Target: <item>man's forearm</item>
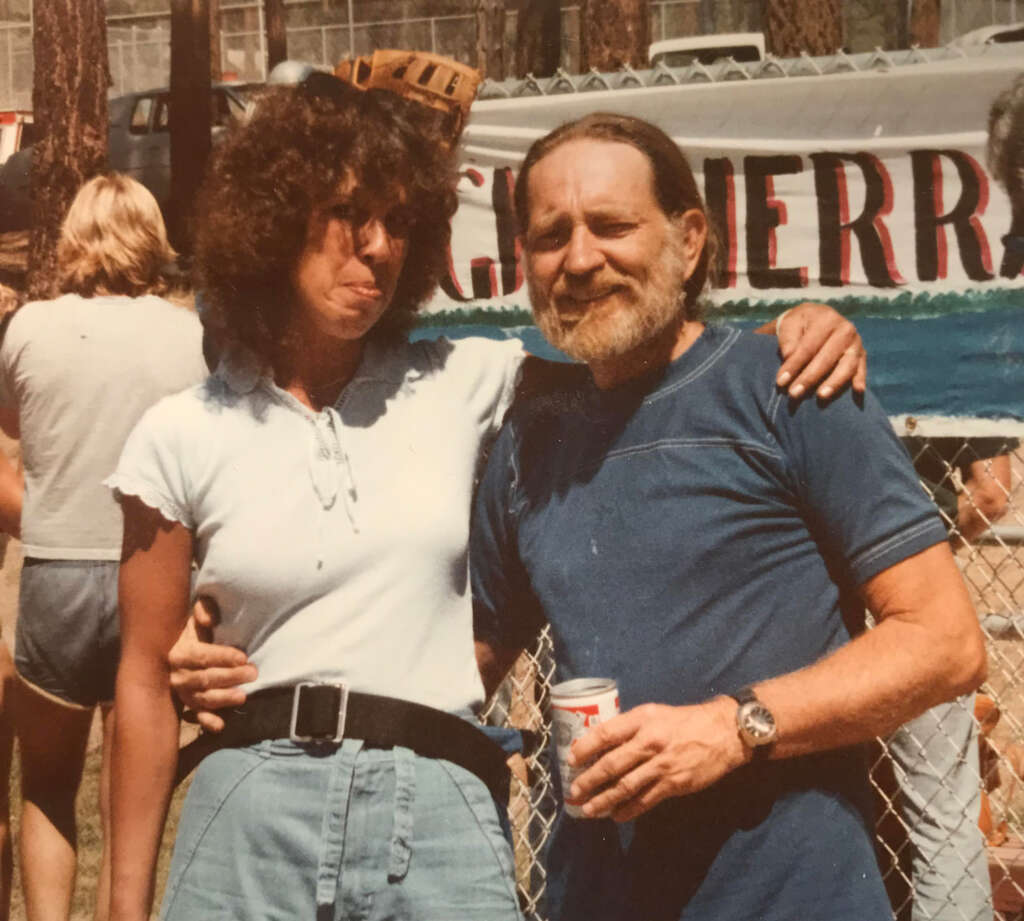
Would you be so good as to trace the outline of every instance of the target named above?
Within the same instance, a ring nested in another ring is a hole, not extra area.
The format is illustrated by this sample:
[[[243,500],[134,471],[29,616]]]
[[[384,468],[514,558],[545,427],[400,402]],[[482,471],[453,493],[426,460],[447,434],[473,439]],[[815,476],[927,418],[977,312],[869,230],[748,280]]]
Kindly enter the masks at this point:
[[[865,599],[880,625],[807,668],[755,683],[755,691],[775,716],[778,733],[771,757],[785,758],[856,744],[885,733],[937,703],[975,688],[985,677],[985,643],[964,586],[945,541],[883,572],[864,587]],[[698,705],[676,706],[645,703],[603,723],[574,744],[573,757],[579,765],[594,763],[574,781],[572,796],[590,800],[583,806],[586,816],[612,815],[617,820],[633,819],[666,798],[694,793],[707,787],[752,758],[752,751],[740,739],[736,722],[737,702],[721,695]]]
[[[772,757],[787,757],[858,743],[889,732],[930,707],[978,687],[984,679],[986,667],[984,640],[965,587],[945,544],[938,545],[880,575],[864,590],[869,606],[877,612],[882,622],[819,662],[798,671],[756,684],[757,694],[774,713],[779,733]]]
[[[790,757],[860,743],[889,732],[933,706],[976,688],[984,678],[983,670],[948,669],[933,653],[929,639],[915,626],[891,618],[815,665],[756,685],[757,695],[774,713],[779,736],[772,757]]]

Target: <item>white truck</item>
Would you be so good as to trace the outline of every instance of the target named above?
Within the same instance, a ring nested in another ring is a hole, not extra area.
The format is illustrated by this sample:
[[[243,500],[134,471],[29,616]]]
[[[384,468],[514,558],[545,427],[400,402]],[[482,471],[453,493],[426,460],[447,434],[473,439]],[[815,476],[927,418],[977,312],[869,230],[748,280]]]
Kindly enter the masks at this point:
[[[685,67],[695,62],[705,65],[711,65],[722,59],[730,58],[738,63],[760,62],[765,56],[765,36],[759,32],[745,32],[671,38],[652,43],[649,47],[649,61],[652,68],[661,63],[668,67]]]

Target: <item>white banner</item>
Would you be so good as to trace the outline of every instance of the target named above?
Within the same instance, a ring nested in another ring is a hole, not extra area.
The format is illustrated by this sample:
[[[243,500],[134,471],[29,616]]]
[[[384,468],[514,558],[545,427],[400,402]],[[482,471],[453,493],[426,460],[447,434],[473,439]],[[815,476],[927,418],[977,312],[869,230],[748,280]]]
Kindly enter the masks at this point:
[[[717,229],[721,254],[717,300],[888,295],[906,291],[943,292],[992,288],[1020,281],[1024,259],[1006,253],[1001,239],[1010,225],[1009,201],[989,175],[985,163],[986,118],[992,99],[1015,78],[1021,62],[979,58],[879,71],[579,93],[477,102],[464,139],[460,207],[453,226],[451,273],[430,311],[464,310],[468,307],[527,310],[512,203],[515,171],[530,143],[558,124],[591,111],[622,111],[656,122],[687,152]]]

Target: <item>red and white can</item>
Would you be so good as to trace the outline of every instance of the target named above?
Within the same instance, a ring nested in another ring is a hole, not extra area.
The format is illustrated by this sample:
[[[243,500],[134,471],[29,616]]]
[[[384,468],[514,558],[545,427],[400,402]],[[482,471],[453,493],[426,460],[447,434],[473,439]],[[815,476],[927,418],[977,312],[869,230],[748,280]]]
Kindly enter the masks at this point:
[[[552,728],[566,814],[578,818],[584,816],[581,809],[582,801],[574,801],[569,793],[573,780],[585,769],[586,765],[573,768],[568,765],[568,757],[573,741],[586,734],[589,730],[620,713],[620,706],[617,684],[614,679],[590,678],[580,678],[554,685],[551,689]]]

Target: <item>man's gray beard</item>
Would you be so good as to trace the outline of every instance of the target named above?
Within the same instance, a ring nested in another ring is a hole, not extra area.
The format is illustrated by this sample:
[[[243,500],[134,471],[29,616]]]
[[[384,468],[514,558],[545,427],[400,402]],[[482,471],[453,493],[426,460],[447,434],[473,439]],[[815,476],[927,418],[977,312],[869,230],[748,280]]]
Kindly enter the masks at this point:
[[[556,308],[536,287],[528,274],[527,281],[536,324],[549,343],[575,360],[586,363],[606,361],[627,355],[657,339],[671,326],[681,322],[685,303],[686,260],[683,254],[684,241],[681,233],[670,232],[652,269],[647,283],[638,300],[595,321],[586,316],[572,328],[563,328]],[[543,310],[536,306],[544,303]]]

